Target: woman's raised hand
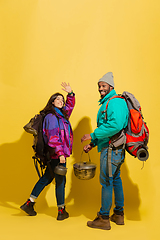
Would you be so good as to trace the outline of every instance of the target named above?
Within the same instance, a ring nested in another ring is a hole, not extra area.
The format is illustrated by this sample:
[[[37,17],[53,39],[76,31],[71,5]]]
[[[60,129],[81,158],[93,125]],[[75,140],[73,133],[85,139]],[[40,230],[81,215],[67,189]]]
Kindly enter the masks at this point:
[[[71,93],[72,91],[72,89],[69,83],[67,84],[66,82],[62,82],[61,86],[64,87],[61,89],[68,93]]]

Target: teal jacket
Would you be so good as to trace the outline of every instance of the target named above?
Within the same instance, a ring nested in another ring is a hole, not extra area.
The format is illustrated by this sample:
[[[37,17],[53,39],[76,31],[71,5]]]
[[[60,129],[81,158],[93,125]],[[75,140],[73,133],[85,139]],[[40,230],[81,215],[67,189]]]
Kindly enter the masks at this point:
[[[115,98],[110,101],[107,108],[107,120],[105,120],[105,113],[102,112],[106,110],[106,105],[109,99],[112,97],[117,95],[114,89],[102,99],[99,100],[100,104],[98,105],[101,105],[97,115],[97,127],[94,131],[94,132],[90,134],[92,139],[91,138],[91,142],[95,145],[93,146],[98,146],[98,152],[101,152],[102,148],[110,146],[109,145],[109,138],[111,137],[127,126],[129,113],[127,105],[124,99],[119,98]]]

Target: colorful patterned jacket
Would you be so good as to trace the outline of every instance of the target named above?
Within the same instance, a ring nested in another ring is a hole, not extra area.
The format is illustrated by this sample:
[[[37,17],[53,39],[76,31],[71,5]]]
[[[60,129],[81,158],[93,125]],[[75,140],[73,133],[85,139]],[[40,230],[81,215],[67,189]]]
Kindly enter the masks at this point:
[[[72,152],[73,134],[73,133],[70,122],[67,120],[62,116],[56,112],[56,116],[51,113],[47,115],[44,119],[43,126],[43,133],[44,139],[46,144],[54,150],[51,156],[52,159],[58,159],[60,155],[64,155],[65,157],[69,157]],[[64,108],[66,111],[69,118],[73,110],[75,103],[75,95],[73,96],[67,95],[66,103]]]

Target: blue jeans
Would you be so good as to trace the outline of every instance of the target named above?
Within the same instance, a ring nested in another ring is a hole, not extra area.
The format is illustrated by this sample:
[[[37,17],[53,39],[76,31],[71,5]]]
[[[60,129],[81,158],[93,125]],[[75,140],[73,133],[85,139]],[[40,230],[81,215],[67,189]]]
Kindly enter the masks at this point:
[[[109,171],[107,158],[108,154],[108,148],[104,148],[101,152],[100,161],[100,182],[102,186],[101,201],[101,207],[99,213],[108,217],[109,215],[112,204],[112,193],[114,189],[115,201],[115,205],[114,212],[118,214],[122,213],[124,209],[124,197],[122,183],[120,175],[120,167],[124,160],[125,155],[125,151],[121,149],[116,150],[112,150],[111,159],[112,176],[110,178],[109,173]]]
[[[55,190],[56,194],[57,206],[60,207],[64,206],[65,190],[66,177],[61,175],[55,174],[54,171],[55,166],[59,163],[59,159],[52,159],[50,163],[51,165],[52,170],[54,175],[54,177],[52,177],[48,168],[48,166],[46,169],[44,174],[38,181],[35,185],[32,191],[30,196],[36,199],[45,187],[52,182],[52,181],[55,177]],[[64,163],[63,166],[66,166],[66,163]]]

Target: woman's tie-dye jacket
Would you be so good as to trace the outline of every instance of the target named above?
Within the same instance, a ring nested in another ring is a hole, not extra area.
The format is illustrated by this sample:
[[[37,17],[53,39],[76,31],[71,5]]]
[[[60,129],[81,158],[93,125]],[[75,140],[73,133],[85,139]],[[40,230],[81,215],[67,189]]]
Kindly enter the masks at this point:
[[[43,127],[43,134],[45,143],[54,150],[54,155],[53,153],[50,157],[53,159],[58,159],[60,155],[64,155],[65,157],[69,157],[72,152],[73,134],[73,133],[70,122],[56,112],[56,116],[50,113],[44,118]],[[74,96],[67,95],[66,103],[64,108],[66,111],[69,118],[73,110],[75,103],[75,93]]]

